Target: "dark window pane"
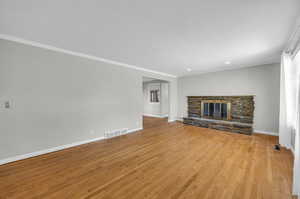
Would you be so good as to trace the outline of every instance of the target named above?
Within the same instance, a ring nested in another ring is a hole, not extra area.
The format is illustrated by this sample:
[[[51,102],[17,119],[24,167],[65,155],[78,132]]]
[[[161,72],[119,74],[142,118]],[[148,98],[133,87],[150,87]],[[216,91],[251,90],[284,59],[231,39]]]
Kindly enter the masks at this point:
[[[151,90],[150,93],[150,102],[159,102],[158,92],[160,91],[157,90]]]

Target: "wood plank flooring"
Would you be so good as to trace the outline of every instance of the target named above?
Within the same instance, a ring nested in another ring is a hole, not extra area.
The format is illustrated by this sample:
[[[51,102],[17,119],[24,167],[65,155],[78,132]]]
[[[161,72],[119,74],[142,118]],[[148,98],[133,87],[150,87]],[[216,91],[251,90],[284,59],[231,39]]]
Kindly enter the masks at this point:
[[[168,124],[165,119],[145,118],[145,130],[108,140],[100,141],[29,159],[0,166],[0,198],[61,198],[74,199],[78,198],[133,199],[153,198],[166,199],[291,199],[291,193],[293,156],[289,150],[274,151],[273,146],[277,141],[277,137],[262,135],[249,136],[184,125],[178,122]]]

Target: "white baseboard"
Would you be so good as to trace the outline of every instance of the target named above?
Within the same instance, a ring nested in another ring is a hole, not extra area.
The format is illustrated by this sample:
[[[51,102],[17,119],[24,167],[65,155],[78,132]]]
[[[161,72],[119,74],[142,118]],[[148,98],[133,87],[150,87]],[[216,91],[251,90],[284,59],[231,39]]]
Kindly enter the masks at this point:
[[[20,155],[0,160],[0,165],[1,165],[16,161],[33,157],[49,153],[62,150],[65,149],[89,143],[106,139],[110,139],[111,138],[99,137],[97,138],[92,139],[76,142],[56,147],[46,149],[30,153]],[[142,128],[138,128],[136,129],[132,129],[128,130],[126,134],[132,133],[144,129]]]
[[[291,150],[291,151],[293,154],[294,156],[294,149],[292,145],[290,144],[280,144],[281,146],[287,148],[285,149]]]
[[[181,121],[176,117],[174,118],[169,118],[168,121],[169,122]]]
[[[258,130],[254,129],[253,132],[254,133],[263,134],[275,136],[279,136],[279,134],[275,132],[273,132]]]
[[[131,129],[126,132],[128,133],[126,134],[131,133],[142,130],[144,129],[141,127],[140,128],[132,129]]]
[[[292,151],[293,155],[295,155],[294,148],[292,147],[289,149]]]
[[[105,139],[104,137],[100,137],[92,139],[89,140],[81,141],[73,143],[60,146],[51,148],[38,151],[21,155],[16,156],[0,160],[0,165],[15,161],[29,158],[45,154],[61,150],[72,147],[88,143]]]
[[[153,117],[162,118],[168,117],[168,115],[163,115],[149,114],[143,114],[143,116]]]

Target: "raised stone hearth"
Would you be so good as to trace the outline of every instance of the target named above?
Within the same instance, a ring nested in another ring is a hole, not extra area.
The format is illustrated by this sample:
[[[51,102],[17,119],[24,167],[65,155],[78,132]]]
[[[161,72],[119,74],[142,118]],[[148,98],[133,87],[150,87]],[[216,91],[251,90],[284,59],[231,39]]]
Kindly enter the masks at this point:
[[[254,101],[253,96],[188,96],[188,117],[183,118],[184,123],[196,126],[209,128],[243,134],[251,135],[253,130],[252,126],[253,122],[254,110]]]

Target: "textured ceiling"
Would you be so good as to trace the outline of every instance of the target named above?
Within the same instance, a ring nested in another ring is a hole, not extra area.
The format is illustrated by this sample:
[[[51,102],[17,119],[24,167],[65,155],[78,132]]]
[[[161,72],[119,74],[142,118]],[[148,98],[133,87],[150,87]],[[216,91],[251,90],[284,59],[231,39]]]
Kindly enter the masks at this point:
[[[222,70],[245,67],[255,65],[279,62],[280,54],[292,31],[297,17],[300,13],[300,0],[228,0],[224,1],[216,0],[150,0],[109,0],[105,1],[93,0],[80,1],[66,0],[53,0],[49,1],[33,0],[20,1],[16,0],[0,0],[0,34],[5,34],[73,51],[87,54],[178,76],[189,74]],[[232,61],[230,65],[223,64],[228,60]],[[191,68],[193,72],[187,72],[186,68]]]

